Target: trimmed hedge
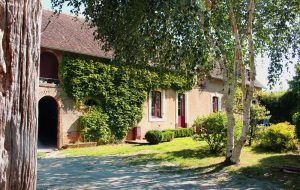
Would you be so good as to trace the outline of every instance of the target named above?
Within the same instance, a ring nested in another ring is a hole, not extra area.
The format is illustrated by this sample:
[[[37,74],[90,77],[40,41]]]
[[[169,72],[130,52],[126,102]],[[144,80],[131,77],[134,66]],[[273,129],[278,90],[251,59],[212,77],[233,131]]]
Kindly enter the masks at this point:
[[[160,144],[158,143],[162,142],[162,138],[163,136],[161,131],[155,130],[151,130],[147,132],[145,136],[146,140],[151,144]]]
[[[164,130],[164,132],[166,131],[170,131],[174,133],[174,138],[187,137],[191,137],[193,135],[194,131],[194,129],[192,128],[179,128],[175,129],[170,129]]]
[[[145,137],[147,141],[151,144],[158,144],[161,142],[169,142],[173,140],[175,138],[184,137],[188,137],[192,136],[194,132],[193,128],[179,128],[177,129],[169,129],[161,131],[157,130],[151,130],[146,133]]]
[[[172,131],[163,131],[162,134],[162,142],[169,142],[173,140],[175,135],[176,134]]]

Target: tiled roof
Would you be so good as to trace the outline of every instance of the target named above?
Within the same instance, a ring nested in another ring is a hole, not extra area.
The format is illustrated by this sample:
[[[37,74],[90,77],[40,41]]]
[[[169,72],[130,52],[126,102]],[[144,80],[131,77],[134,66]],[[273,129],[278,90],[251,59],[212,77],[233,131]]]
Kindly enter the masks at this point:
[[[211,70],[210,75],[210,77],[215,79],[222,80],[223,80],[223,76],[221,68],[219,64],[215,63],[214,66],[215,67]],[[261,88],[266,89],[266,88],[261,82],[256,79],[254,82],[254,86],[258,88]]]
[[[84,19],[76,18],[72,16],[64,14],[54,15],[52,11],[43,10],[42,25],[42,32],[41,47],[48,48],[70,52],[99,57],[108,58],[112,58],[114,52],[106,52],[101,48],[102,46],[100,42],[95,40],[93,34],[94,30],[87,25],[87,23],[84,23]]]

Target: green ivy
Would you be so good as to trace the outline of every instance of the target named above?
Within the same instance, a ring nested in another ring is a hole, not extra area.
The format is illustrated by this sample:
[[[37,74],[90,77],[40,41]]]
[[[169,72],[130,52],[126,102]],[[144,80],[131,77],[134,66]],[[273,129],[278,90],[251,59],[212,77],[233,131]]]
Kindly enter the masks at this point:
[[[191,74],[187,74],[175,72],[158,70],[154,68],[139,68],[128,65],[90,58],[80,56],[76,56],[71,54],[65,54],[63,58],[60,70],[60,76],[63,83],[62,85],[67,94],[77,102],[79,102],[88,106],[98,108],[94,110],[102,110],[103,114],[108,115],[107,124],[112,134],[116,141],[122,141],[130,129],[141,120],[142,116],[143,106],[151,89],[158,88],[166,89],[171,88],[180,92],[191,90],[194,85],[194,76]]]

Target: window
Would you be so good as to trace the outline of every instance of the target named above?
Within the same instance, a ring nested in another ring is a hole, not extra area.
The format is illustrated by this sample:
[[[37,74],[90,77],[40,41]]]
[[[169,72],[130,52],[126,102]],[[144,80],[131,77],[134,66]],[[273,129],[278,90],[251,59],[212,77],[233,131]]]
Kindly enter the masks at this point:
[[[162,118],[162,93],[158,91],[152,91],[151,94],[151,116],[153,117]]]
[[[221,102],[222,95],[218,93],[212,93],[211,96],[211,112],[217,112],[222,111],[222,100]]]
[[[217,96],[213,96],[212,99],[212,106],[213,110],[212,108],[213,112],[218,112],[219,110],[219,98]]]
[[[161,122],[165,121],[166,109],[165,109],[166,103],[165,99],[166,95],[166,91],[164,90],[160,90],[154,90],[150,92],[148,102],[148,117],[150,122]]]
[[[50,52],[42,52],[40,56],[40,77],[44,78],[53,79],[58,79],[58,66],[59,64],[56,55]]]

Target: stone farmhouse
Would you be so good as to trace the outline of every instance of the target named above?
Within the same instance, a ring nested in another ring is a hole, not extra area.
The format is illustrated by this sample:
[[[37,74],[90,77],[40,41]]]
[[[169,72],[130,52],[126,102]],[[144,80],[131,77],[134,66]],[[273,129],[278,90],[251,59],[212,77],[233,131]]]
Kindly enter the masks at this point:
[[[64,54],[68,52],[107,59],[113,59],[113,52],[104,52],[101,48],[101,44],[93,39],[93,30],[86,26],[82,20],[65,14],[55,15],[51,11],[43,10],[42,35],[41,44],[39,90],[38,94],[39,100],[39,130],[38,139],[41,144],[54,146],[60,148],[67,144],[78,142],[80,137],[79,118],[82,113],[77,109],[74,101],[68,97],[61,87],[58,74],[61,61]],[[143,106],[143,117],[139,123],[128,133],[127,140],[142,139],[148,130],[156,129],[160,130],[184,127],[191,127],[196,117],[218,111],[222,110],[222,99],[223,83],[217,68],[216,68],[208,79],[201,81],[193,90],[180,94],[171,89],[154,89],[149,94],[148,99]],[[256,88],[261,89],[263,86],[258,82],[256,82]]]

